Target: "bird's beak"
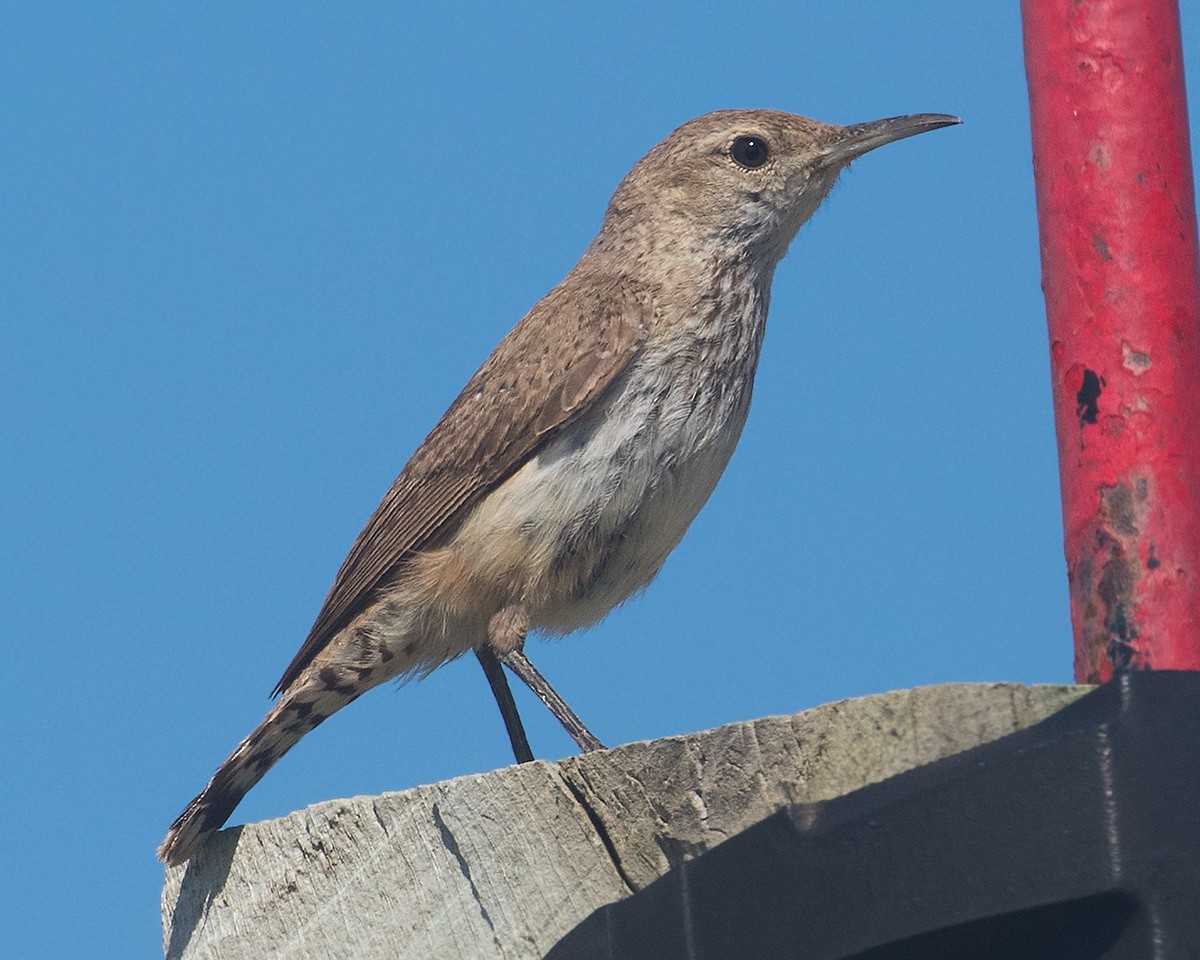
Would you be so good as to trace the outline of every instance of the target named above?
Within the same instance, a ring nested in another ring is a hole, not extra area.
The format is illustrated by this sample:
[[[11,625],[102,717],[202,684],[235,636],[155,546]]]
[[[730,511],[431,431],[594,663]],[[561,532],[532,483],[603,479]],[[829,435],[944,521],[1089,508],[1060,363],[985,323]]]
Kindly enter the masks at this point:
[[[889,118],[852,125],[841,128],[841,135],[829,145],[821,161],[822,166],[832,166],[844,164],[880,146],[938,128],[961,123],[960,118],[942,114],[919,114]]]

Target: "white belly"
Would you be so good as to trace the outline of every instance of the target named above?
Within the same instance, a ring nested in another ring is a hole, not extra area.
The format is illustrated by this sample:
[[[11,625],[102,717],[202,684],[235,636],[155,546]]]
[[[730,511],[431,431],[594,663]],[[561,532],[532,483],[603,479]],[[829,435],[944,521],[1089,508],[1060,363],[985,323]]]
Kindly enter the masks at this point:
[[[562,634],[591,624],[651,581],[714,489],[738,441],[749,405],[751,381],[732,369],[725,372],[737,382],[717,385],[690,368],[681,372],[678,363],[655,364],[653,356],[618,382],[603,404],[574,423],[480,505],[455,539],[462,544],[494,544],[475,556],[481,581],[521,583],[520,595],[509,598],[525,603],[533,628]]]

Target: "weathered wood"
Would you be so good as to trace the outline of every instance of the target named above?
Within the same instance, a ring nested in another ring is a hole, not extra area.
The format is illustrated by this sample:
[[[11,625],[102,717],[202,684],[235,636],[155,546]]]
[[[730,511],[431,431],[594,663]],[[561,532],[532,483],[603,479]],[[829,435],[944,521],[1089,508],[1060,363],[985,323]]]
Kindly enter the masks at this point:
[[[386,957],[457,958],[537,958],[597,907],[640,889],[675,865],[762,819],[786,802],[823,800],[1028,726],[1086,692],[1086,687],[954,684],[837,702],[790,716],[772,717],[547,763],[539,762],[384,795],[326,802],[279,819],[223,831],[191,864],[168,870],[163,898],[164,941],[167,958],[238,960],[281,955],[307,960]]]

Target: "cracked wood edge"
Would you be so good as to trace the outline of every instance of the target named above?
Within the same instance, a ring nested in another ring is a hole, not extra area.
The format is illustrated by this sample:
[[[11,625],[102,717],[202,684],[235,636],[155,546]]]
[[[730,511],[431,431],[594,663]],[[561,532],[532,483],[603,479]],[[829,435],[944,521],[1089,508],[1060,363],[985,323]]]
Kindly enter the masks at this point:
[[[565,759],[557,765],[540,761],[395,793],[324,802],[280,819],[224,831],[189,865],[168,870],[163,896],[164,946],[167,958],[236,960],[267,955],[312,958],[391,956],[537,958],[597,907],[629,895],[669,870],[773,812],[782,803],[826,799],[1032,724],[1086,692],[1085,687],[1024,687],[1013,684],[955,684],[840,701],[794,715],[766,718]]]

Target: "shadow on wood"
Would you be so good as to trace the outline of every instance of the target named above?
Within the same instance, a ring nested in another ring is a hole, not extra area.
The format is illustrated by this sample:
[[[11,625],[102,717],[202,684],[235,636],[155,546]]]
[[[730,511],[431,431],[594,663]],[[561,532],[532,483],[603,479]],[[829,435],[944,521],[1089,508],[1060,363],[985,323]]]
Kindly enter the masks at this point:
[[[787,805],[827,800],[1032,725],[1081,695],[1089,688],[964,684],[915,689],[838,702],[789,716],[772,717],[571,758],[556,763],[538,762],[384,795],[326,802],[276,820],[223,831],[191,864],[168,870],[163,899],[164,945],[170,960],[259,958],[280,953],[303,960],[409,956],[440,958],[542,957],[565,935],[601,906],[621,900]]]
[[[1200,825],[1195,814],[1200,785],[1200,672],[1128,672],[1030,728],[826,801],[789,805],[705,854],[690,860],[630,898],[601,907],[550,950],[547,960],[743,960],[782,960],[800,955],[809,960],[1187,960],[1200,955]]]

